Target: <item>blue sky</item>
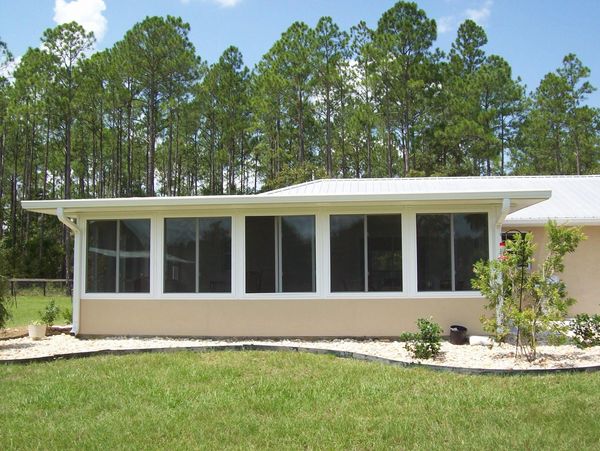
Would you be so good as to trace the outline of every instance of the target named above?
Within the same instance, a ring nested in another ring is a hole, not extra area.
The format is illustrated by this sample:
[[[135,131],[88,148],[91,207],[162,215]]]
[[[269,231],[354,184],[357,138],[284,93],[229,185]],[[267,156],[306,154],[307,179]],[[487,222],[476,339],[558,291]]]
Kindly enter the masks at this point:
[[[314,26],[321,16],[331,15],[341,28],[348,29],[362,19],[374,27],[381,14],[396,2],[389,0],[73,0],[0,0],[0,38],[6,42],[15,56],[19,56],[30,46],[37,46],[44,29],[74,18],[88,28],[93,29],[100,38],[97,44],[98,49],[109,47],[137,22],[150,15],[179,15],[192,26],[190,36],[199,55],[209,62],[214,62],[228,45],[236,45],[243,53],[246,64],[252,67],[291,23],[298,20]],[[473,18],[485,28],[489,41],[485,51],[501,55],[511,64],[514,74],[522,77],[531,92],[545,74],[556,69],[561,63],[563,56],[570,52],[575,53],[592,70],[591,83],[600,89],[600,0],[420,0],[417,4],[438,22],[438,39],[435,45],[446,51],[455,37],[458,24],[467,17]],[[600,108],[600,94],[597,90],[589,99],[588,104]]]

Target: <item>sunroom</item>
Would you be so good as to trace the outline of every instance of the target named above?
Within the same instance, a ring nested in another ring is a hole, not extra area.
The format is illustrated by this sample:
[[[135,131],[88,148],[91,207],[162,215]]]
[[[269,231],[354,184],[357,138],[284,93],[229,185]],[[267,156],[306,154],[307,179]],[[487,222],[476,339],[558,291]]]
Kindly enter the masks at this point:
[[[479,332],[484,299],[471,288],[472,267],[475,261],[497,257],[502,223],[507,214],[549,198],[550,190],[511,189],[509,181],[491,184],[477,179],[318,180],[258,195],[31,201],[23,202],[24,208],[41,213],[57,215],[74,232],[74,332],[81,335],[141,335],[271,337],[393,336],[412,328],[417,317],[431,316],[445,327],[457,322]]]

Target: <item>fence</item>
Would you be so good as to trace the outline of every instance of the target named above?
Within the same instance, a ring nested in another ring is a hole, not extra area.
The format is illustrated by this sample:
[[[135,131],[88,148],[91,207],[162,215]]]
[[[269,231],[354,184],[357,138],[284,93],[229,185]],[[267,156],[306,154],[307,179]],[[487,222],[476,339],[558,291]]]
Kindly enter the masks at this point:
[[[66,295],[70,295],[72,287],[72,279],[54,279],[32,278],[13,278],[9,279],[11,294],[12,296],[16,296],[20,284],[22,288],[26,287],[31,288],[37,285],[41,285],[43,292],[43,296],[46,296],[48,291],[48,284],[59,284],[64,286],[64,290]]]

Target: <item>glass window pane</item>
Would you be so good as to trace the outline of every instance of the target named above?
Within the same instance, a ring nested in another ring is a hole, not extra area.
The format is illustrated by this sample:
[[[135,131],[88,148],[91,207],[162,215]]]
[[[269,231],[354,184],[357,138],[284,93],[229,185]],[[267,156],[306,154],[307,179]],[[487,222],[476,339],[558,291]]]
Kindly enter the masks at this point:
[[[450,214],[423,214],[417,216],[417,255],[418,291],[452,291],[451,274],[451,245]]]
[[[477,213],[473,214],[453,214],[454,228],[454,251],[455,273],[455,290],[472,290],[471,283],[473,276],[473,265],[480,260],[489,258],[488,233],[488,225],[487,214]]]
[[[282,272],[281,276],[283,292],[315,292],[315,220],[314,216],[285,216],[281,218],[281,261]]]
[[[198,218],[199,233],[198,237],[199,257],[199,266],[198,279],[199,292],[231,292],[231,218]]]
[[[90,293],[103,293],[116,291],[116,241],[117,221],[87,221],[87,254],[86,283],[86,291]]]
[[[401,215],[368,215],[367,220],[368,248],[368,291],[402,291],[402,240]]]
[[[136,293],[149,292],[150,254],[150,221],[146,219],[135,219],[131,220],[120,220],[119,273],[119,292],[131,292]]]
[[[365,291],[364,256],[364,215],[332,215],[330,218],[330,242],[331,264],[331,292],[359,291]]]
[[[164,292],[192,293],[196,291],[195,277],[196,271],[196,218],[178,218],[176,219],[165,219],[165,237],[164,288]]]
[[[245,233],[246,249],[246,293],[270,293],[275,292],[275,219],[272,215],[262,217],[246,217],[246,229]]]

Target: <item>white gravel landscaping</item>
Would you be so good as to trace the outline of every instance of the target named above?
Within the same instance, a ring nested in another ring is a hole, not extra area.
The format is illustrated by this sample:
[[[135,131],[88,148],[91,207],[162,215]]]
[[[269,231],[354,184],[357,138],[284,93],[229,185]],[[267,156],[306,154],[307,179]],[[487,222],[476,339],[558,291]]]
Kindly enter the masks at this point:
[[[433,360],[421,361],[413,359],[405,349],[402,342],[379,340],[363,340],[339,339],[310,341],[306,340],[215,340],[186,338],[136,337],[122,337],[83,339],[64,334],[50,336],[36,342],[27,337],[0,341],[0,360],[26,359],[90,351],[213,346],[224,345],[259,344],[274,346],[292,346],[353,352],[406,362],[418,362],[436,365],[469,368],[496,369],[543,369],[600,366],[600,346],[583,350],[570,345],[558,346],[542,346],[538,348],[539,357],[533,364],[522,359],[514,360],[514,345],[498,345],[491,348],[484,346],[459,346],[444,342],[442,346],[441,355]]]

